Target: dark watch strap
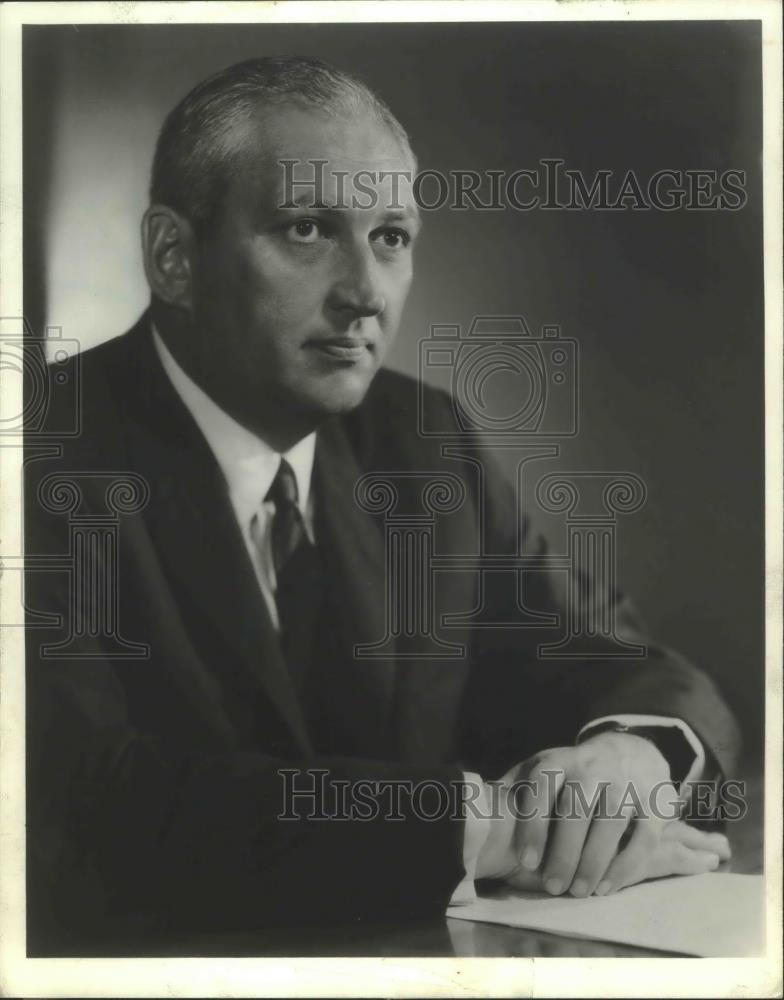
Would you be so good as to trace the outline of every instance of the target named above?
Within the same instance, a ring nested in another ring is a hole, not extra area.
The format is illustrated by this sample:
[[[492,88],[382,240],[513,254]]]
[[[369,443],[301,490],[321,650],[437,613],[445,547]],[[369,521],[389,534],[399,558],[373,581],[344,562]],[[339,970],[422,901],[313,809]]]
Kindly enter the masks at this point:
[[[654,744],[669,764],[671,779],[678,789],[689,772],[695,760],[695,752],[680,727],[665,724],[651,725],[627,726],[619,722],[608,720],[586,729],[578,739],[578,744],[603,732],[614,732],[627,733],[645,738]]]

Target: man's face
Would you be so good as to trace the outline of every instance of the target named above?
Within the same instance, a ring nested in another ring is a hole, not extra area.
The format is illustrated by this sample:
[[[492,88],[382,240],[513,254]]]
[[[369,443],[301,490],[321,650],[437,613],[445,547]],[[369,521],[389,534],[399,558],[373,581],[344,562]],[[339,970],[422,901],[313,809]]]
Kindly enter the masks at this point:
[[[412,172],[410,156],[387,127],[367,111],[350,119],[326,117],[314,111],[285,107],[266,110],[252,126],[243,126],[242,149],[215,227],[198,241],[193,262],[193,333],[197,343],[189,345],[206,389],[236,417],[258,431],[277,423],[316,424],[324,417],[349,410],[362,400],[396,333],[412,277],[412,253],[418,222],[410,180],[400,180],[395,191],[389,178],[377,180],[380,171]],[[298,162],[288,177],[311,183],[287,188],[283,160]],[[317,193],[312,182],[320,176],[324,181]],[[313,160],[327,161],[323,169],[311,166]],[[291,200],[302,202],[298,207],[280,207]],[[365,186],[364,195],[355,188],[353,181]]]

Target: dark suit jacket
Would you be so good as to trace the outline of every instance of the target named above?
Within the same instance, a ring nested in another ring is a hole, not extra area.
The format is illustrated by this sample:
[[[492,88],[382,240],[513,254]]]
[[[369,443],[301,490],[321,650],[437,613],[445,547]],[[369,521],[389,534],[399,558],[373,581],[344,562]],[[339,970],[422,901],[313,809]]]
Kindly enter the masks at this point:
[[[443,555],[477,552],[480,523],[476,466],[440,455],[440,447],[417,434],[417,384],[400,374],[382,370],[354,413],[327,421],[318,431],[314,476],[318,542],[328,569],[335,654],[320,687],[318,737],[288,673],[212,453],[162,371],[145,317],[131,332],[81,355],[81,435],[63,439],[60,457],[26,456],[26,541],[28,554],[68,553],[68,517],[43,510],[36,491],[51,473],[70,473],[81,491],[80,517],[106,512],[104,473],[134,472],[149,485],[149,502],[140,513],[120,516],[117,620],[124,639],[149,645],[147,659],[122,659],[85,625],[64,656],[39,650],[63,637],[53,628],[28,629],[28,923],[31,954],[111,953],[123,942],[181,938],[199,930],[263,927],[292,921],[416,917],[441,913],[461,875],[462,822],[448,816],[429,822],[414,813],[410,794],[401,785],[400,820],[326,821],[316,819],[282,820],[284,767],[320,767],[333,779],[458,782],[465,767],[492,778],[539,748],[572,743],[580,725],[610,712],[641,712],[680,716],[694,728],[726,773],[732,769],[738,733],[709,679],[675,654],[650,643],[628,603],[618,598],[617,614],[626,634],[649,643],[646,660],[542,663],[535,646],[553,633],[482,630],[448,634],[465,645],[467,655],[435,660],[407,657],[404,639],[386,659],[355,660],[352,646],[377,641],[385,632],[385,557],[383,523],[354,503],[354,482],[366,471],[448,473],[465,481],[466,501],[437,521],[436,548]],[[484,516],[490,551],[514,552],[516,516],[512,489],[489,465]],[[61,615],[66,632],[72,620],[67,573],[34,571],[27,578],[27,608]],[[438,573],[437,611],[471,610],[477,603],[476,573]],[[538,571],[527,578],[526,605],[539,611],[560,611],[555,587]],[[71,420],[54,394],[46,430],[55,437]],[[452,420],[449,398],[433,391],[426,397],[441,426]],[[522,538],[528,551],[545,551],[527,524]],[[418,506],[402,479],[400,505]],[[328,784],[321,803],[328,812],[335,804]],[[53,440],[38,433],[27,444]]]

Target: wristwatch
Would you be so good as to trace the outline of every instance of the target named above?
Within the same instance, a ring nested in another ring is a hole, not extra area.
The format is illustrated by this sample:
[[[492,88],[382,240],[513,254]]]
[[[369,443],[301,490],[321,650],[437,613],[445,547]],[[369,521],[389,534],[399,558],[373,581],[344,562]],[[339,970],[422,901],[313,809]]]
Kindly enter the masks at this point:
[[[628,726],[616,721],[609,720],[600,723],[583,731],[576,742],[581,743],[587,739],[605,732],[627,733],[647,739],[655,745],[670,766],[670,778],[678,790],[693,765],[696,754],[680,727],[669,725],[650,725]]]

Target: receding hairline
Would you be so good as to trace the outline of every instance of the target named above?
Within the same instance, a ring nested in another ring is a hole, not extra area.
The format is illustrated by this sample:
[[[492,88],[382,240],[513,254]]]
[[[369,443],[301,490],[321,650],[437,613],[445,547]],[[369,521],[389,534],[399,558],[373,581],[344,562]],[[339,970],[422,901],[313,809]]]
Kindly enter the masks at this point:
[[[276,161],[290,153],[284,148],[280,148],[281,138],[276,128],[276,118],[280,111],[284,116],[292,111],[328,121],[342,122],[356,128],[360,125],[357,118],[348,108],[328,111],[318,106],[314,106],[295,100],[281,99],[272,103],[260,100],[255,108],[245,117],[228,124],[223,137],[233,148],[229,155],[242,154],[241,144],[251,144],[253,155],[260,152],[266,160]],[[391,139],[390,147],[410,161],[413,169],[416,165],[416,158],[407,137],[401,137],[373,107],[364,107],[360,110],[366,122],[377,124]],[[324,159],[322,152],[314,141],[312,148],[307,151],[307,159],[314,160]],[[243,138],[236,136],[243,128],[248,130]]]

